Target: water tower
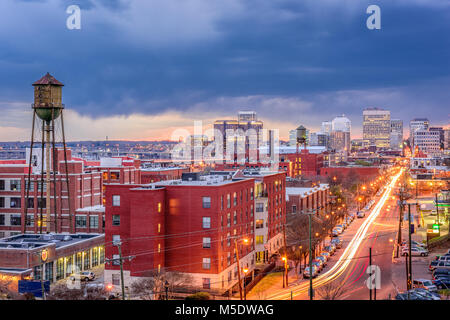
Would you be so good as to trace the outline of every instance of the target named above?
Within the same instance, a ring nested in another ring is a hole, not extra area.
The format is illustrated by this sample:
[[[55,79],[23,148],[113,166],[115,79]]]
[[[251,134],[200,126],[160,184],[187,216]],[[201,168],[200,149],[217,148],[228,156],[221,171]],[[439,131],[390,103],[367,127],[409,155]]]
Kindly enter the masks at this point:
[[[63,180],[61,175],[60,184],[60,190],[59,205],[57,202],[57,175],[59,170],[57,162],[58,155],[57,154],[56,144],[62,144],[64,149],[65,181],[68,199],[70,227],[70,231],[73,232],[73,224],[69,196],[70,196],[66,145],[65,140],[64,123],[63,116],[64,104],[62,104],[62,90],[63,84],[48,73],[40,79],[32,84],[34,87],[34,103],[32,104],[33,116],[29,161],[28,181],[26,189],[26,197],[24,222],[22,228],[24,233],[26,229],[28,216],[27,216],[30,194],[31,181],[33,156],[33,149],[36,145],[40,145],[41,150],[40,163],[40,178],[38,182],[38,188],[41,205],[37,207],[39,218],[36,223],[41,234],[44,227],[47,232],[59,232],[61,224],[58,219],[63,219],[62,214],[58,217],[57,211],[58,207],[62,211],[63,206],[62,199],[62,192]],[[45,218],[43,214],[44,192],[45,194]],[[60,133],[56,138],[57,127]],[[51,216],[52,210],[54,214],[53,221]],[[35,130],[38,131],[39,135],[35,134]]]

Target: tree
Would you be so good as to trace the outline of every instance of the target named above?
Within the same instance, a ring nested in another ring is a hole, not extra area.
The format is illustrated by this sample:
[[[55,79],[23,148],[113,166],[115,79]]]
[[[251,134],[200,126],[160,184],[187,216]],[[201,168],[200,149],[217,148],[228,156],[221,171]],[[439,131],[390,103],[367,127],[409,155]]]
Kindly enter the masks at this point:
[[[56,284],[46,296],[47,300],[106,300],[106,297],[110,294],[102,287],[90,287],[85,283],[81,283],[79,288],[69,288],[65,283]]]
[[[175,271],[168,272],[164,271],[159,272],[155,271],[147,271],[141,279],[134,281],[131,285],[132,295],[144,300],[161,300],[165,298],[166,291],[166,280],[169,286],[168,293],[175,292],[181,289],[186,289],[190,287],[193,281],[192,275]]]
[[[17,292],[17,287],[14,282],[15,281],[5,278],[4,279],[0,279],[0,299],[17,300],[21,300],[25,298]]]
[[[324,300],[336,300],[346,292],[349,290],[345,287],[344,287],[343,283],[337,283],[337,281],[332,281],[334,282],[329,282],[322,286],[316,289],[317,294]]]

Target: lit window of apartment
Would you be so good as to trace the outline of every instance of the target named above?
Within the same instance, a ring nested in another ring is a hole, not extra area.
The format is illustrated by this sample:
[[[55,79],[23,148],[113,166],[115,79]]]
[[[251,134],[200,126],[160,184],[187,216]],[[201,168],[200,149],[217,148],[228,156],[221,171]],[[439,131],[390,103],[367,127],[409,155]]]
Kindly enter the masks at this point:
[[[202,278],[203,289],[210,289],[211,287],[211,285],[210,278]]]
[[[120,180],[120,172],[118,171],[112,171],[110,174],[111,180]]]
[[[236,206],[237,206],[237,194],[238,193],[234,192],[233,197],[233,205]]]
[[[158,233],[162,232],[161,231],[161,224],[158,224]]]
[[[120,206],[120,195],[113,195],[112,198],[112,205],[115,206]]]
[[[162,210],[162,204],[163,203],[159,202],[157,207],[159,208],[157,209],[159,214]]]
[[[21,198],[17,197],[11,197],[10,200],[10,208],[21,208]]]
[[[227,194],[227,208],[230,208],[231,206],[231,198],[230,194]]]
[[[237,222],[237,213],[238,212],[234,211],[233,216],[233,222],[236,226]]]
[[[258,229],[263,228],[264,226],[264,221],[263,219],[259,219],[255,221],[257,222],[256,223],[255,228]]]
[[[19,180],[11,180],[10,183],[10,190],[13,191],[20,191],[21,189],[21,181]]]
[[[161,253],[161,245],[162,244],[158,243],[158,253]]]
[[[257,246],[259,244],[264,244],[264,237],[263,235],[260,235],[255,237],[256,238],[256,242]]]

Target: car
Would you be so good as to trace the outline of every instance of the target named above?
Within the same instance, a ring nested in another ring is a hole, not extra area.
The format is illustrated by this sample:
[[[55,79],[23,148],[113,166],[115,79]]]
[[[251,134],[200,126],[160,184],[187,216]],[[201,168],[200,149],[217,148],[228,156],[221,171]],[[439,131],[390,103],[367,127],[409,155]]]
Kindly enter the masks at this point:
[[[429,300],[424,298],[417,295],[410,293],[408,296],[408,293],[400,293],[396,295],[395,299],[398,300]]]
[[[446,269],[450,269],[450,261],[445,261],[439,260],[437,265],[436,268]]]
[[[357,218],[364,218],[365,216],[365,215],[364,211],[358,211],[357,216]]]
[[[439,262],[438,260],[434,260],[430,262],[428,269],[431,272],[433,272],[434,268],[435,269]]]
[[[329,252],[322,252],[320,255],[325,257],[327,260],[328,261],[330,257],[331,256]]]
[[[351,220],[354,220],[355,218],[355,214],[353,213],[351,213],[348,215]]]
[[[82,281],[91,281],[95,279],[95,273],[87,271],[83,271],[83,272],[71,274],[69,279],[73,281],[74,281],[77,279],[81,280]]]
[[[446,261],[450,262],[450,256],[440,256],[439,259],[439,261]]]
[[[428,250],[422,248],[416,247],[412,247],[411,250],[411,255],[414,256],[428,256]],[[409,248],[402,247],[402,256],[406,256],[409,255]]]
[[[317,258],[315,259],[320,260],[322,261],[324,268],[327,264],[327,260],[326,257],[322,256],[315,257]]]
[[[437,287],[433,283],[431,280],[421,279],[414,279],[413,282],[413,288],[423,288],[429,291],[433,291],[435,292],[437,291]]]
[[[339,227],[335,227],[334,226],[333,231],[336,230],[337,233],[340,234],[343,232],[343,228]]]
[[[337,248],[335,244],[331,242],[328,244],[332,249],[334,253],[335,252]]]
[[[415,288],[410,290],[411,291],[409,292],[417,295],[422,296],[427,298],[427,300],[441,300],[440,296],[438,293],[426,290],[427,289],[419,288]]]
[[[324,250],[330,254],[330,256],[334,255],[335,250],[329,245],[327,246],[326,247],[325,245]]]
[[[332,232],[332,236],[334,237],[338,237],[340,233],[339,232],[337,229],[333,229]]]
[[[433,279],[450,276],[450,271],[449,269],[437,268],[433,271],[432,275]]]
[[[323,269],[324,268],[323,264],[321,260],[313,260],[312,265],[316,267],[317,267],[318,273],[320,273]]]
[[[413,240],[411,241],[412,247],[421,247],[426,249],[427,247],[427,245],[423,243],[421,243]],[[403,241],[402,242],[402,246],[407,246],[409,245],[409,241],[405,240]]]
[[[346,229],[346,226],[344,224],[340,224],[335,226],[338,228],[340,228],[344,230]]]
[[[434,285],[439,289],[450,289],[450,277],[445,277],[441,278],[438,278],[434,280],[431,280]]]
[[[334,238],[336,239],[332,239],[331,242],[333,244],[336,246],[336,249],[342,248],[342,240],[339,238]]]
[[[312,278],[314,278],[318,275],[318,271],[316,266],[313,265],[312,270],[312,274],[311,276],[310,273],[310,267],[305,267],[303,274],[304,279],[305,278],[310,278],[308,277],[312,276]]]

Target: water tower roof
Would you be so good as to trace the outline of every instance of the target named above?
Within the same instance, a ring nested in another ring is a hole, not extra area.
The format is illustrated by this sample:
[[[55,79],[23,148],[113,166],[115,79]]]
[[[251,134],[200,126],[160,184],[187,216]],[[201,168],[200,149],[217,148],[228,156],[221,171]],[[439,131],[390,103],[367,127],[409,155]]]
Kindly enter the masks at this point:
[[[57,80],[52,76],[48,73],[45,75],[40,79],[32,84],[33,86],[38,85],[49,85],[47,84],[58,86],[64,86],[62,83]]]

